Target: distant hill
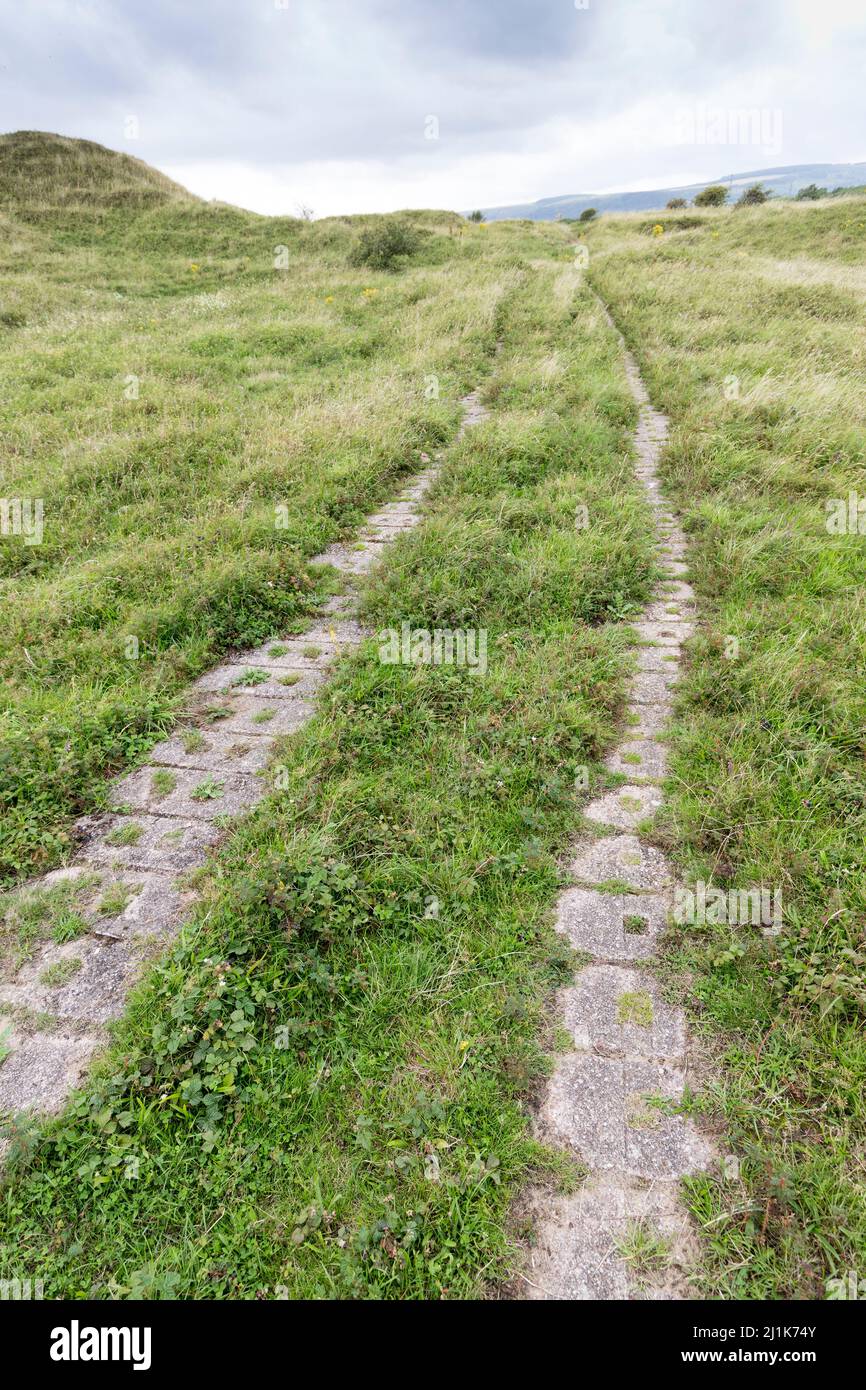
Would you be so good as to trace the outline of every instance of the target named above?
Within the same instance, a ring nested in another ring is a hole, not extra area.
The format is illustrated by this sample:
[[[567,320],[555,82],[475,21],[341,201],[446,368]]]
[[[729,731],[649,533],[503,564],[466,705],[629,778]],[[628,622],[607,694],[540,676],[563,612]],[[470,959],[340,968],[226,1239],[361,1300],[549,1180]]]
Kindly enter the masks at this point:
[[[734,199],[745,186],[760,182],[777,196],[795,196],[800,189],[813,183],[829,189],[854,187],[866,184],[866,162],[848,164],[836,163],[792,165],[734,174],[727,174],[695,184],[609,194],[574,194],[542,199],[532,203],[482,209],[487,220],[519,219],[544,220],[577,217],[588,207],[594,207],[600,212],[619,212],[663,209],[670,198],[681,197],[689,201],[710,183],[723,183],[731,188]]]
[[[44,132],[21,131],[0,136],[0,208],[26,221],[44,220],[56,212],[90,214],[116,208],[143,210],[170,202],[196,203],[200,201],[178,184],[146,163],[125,153],[114,151],[93,142]]]

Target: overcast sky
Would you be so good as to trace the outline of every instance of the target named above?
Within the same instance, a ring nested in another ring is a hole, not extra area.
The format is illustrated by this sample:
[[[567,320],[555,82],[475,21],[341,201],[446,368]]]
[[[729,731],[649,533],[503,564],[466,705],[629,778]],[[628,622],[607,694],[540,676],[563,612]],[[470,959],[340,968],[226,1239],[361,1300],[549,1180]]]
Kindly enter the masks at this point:
[[[866,0],[579,0],[0,0],[0,130],[37,129],[84,137],[138,155],[200,194],[265,212],[295,213],[302,203],[319,215],[424,206],[465,209],[578,192],[598,192],[700,181],[720,174],[783,164],[866,159]],[[748,129],[727,114],[749,109],[762,114]]]

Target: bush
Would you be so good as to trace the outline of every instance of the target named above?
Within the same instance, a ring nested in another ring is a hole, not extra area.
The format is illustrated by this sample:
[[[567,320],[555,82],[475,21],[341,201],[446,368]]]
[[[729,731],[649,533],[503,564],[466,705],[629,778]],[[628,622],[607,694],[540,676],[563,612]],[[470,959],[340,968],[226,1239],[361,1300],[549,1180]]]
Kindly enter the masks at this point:
[[[475,223],[481,223],[484,219],[483,214],[481,210],[476,210],[468,215],[468,221]]]
[[[583,210],[580,215],[579,220],[580,222],[585,223],[593,220],[598,216],[597,209],[591,207]]]
[[[668,201],[666,205],[666,210],[679,210],[687,207],[687,200],[680,197],[675,197]]]
[[[710,185],[695,197],[694,202],[696,207],[722,206],[726,202],[728,195],[728,189],[723,185],[718,184],[714,185]]]
[[[828,190],[813,183],[800,189],[796,195],[796,200],[816,200],[828,196]]]
[[[362,231],[351,257],[353,265],[363,265],[378,270],[392,270],[397,268],[398,262],[414,253],[418,247],[420,239],[412,228],[394,219],[387,219],[373,225]]]
[[[760,205],[769,200],[769,193],[764,189],[760,183],[756,183],[745,190],[737,201],[736,207]]]

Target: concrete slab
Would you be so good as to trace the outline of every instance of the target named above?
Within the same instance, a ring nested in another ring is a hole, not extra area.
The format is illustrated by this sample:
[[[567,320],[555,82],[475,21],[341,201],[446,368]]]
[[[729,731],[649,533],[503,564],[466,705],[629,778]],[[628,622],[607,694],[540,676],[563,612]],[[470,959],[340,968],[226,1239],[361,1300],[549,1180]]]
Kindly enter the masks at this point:
[[[603,960],[616,961],[636,961],[650,959],[655,952],[657,938],[668,928],[669,900],[664,894],[611,894],[585,888],[568,888],[560,895],[557,906],[556,927],[569,941],[574,948]]]
[[[675,1184],[624,1179],[614,1175],[596,1175],[578,1193],[565,1196],[536,1193],[532,1204],[536,1213],[536,1236],[525,1270],[526,1297],[533,1301],[555,1299],[572,1301],[679,1300],[693,1297],[689,1282],[699,1254],[695,1232],[680,1204]],[[667,1250],[664,1267],[642,1274],[626,1257],[637,1228],[659,1235]]]
[[[249,668],[271,671],[296,670],[304,671],[326,669],[348,649],[330,640],[318,641],[305,635],[268,643],[230,659],[230,664],[241,670]]]
[[[679,655],[679,648],[661,645],[640,645],[635,652],[637,669],[642,672],[660,673],[676,680]]]
[[[51,1035],[36,1034],[20,1040],[0,1066],[0,1111],[12,1113],[33,1109],[48,1113],[59,1110],[70,1093],[78,1084],[91,1059],[105,1041],[100,1034],[83,1035],[56,1033]]]
[[[666,858],[656,847],[645,844],[633,835],[624,834],[602,838],[584,846],[570,863],[569,870],[574,879],[589,885],[618,881],[626,884],[631,892],[645,890],[655,892],[669,888],[674,880]]]
[[[680,1115],[672,1112],[684,1093],[684,1074],[675,1064],[651,1060],[626,1060],[599,1056],[591,1052],[575,1052],[560,1059],[552,1077],[540,1116],[542,1133],[571,1148],[595,1171],[626,1173],[633,1177],[676,1179],[707,1168],[712,1153],[695,1128]]]
[[[662,796],[658,789],[650,785],[629,784],[615,789],[592,801],[583,808],[583,815],[591,821],[625,831],[633,831],[644,820],[653,816],[662,804]]]
[[[659,704],[630,704],[625,708],[626,729],[632,738],[650,738],[662,733],[668,728],[671,719],[672,701],[669,700]]]
[[[674,688],[678,681],[678,671],[675,666],[670,673],[639,672],[631,681],[629,689],[629,698],[633,704],[651,704],[671,711],[674,700]]]
[[[666,604],[695,604],[695,595],[692,586],[678,579],[664,580],[661,586],[661,596]]]
[[[121,1015],[130,984],[141,966],[141,958],[126,941],[107,942],[87,937],[58,946],[53,944],[45,947],[20,971],[12,983],[0,985],[0,1002],[12,1007],[50,1015],[61,1020],[102,1024]],[[52,984],[49,971],[61,969],[75,970],[63,984]]]
[[[360,575],[366,573],[380,561],[384,546],[382,542],[367,541],[351,544],[335,543],[309,561],[310,565],[330,565],[344,573]]]
[[[219,837],[218,828],[203,821],[139,813],[131,816],[108,816],[91,832],[81,851],[81,856],[88,865],[115,870],[159,871],[163,874],[172,877],[199,864]],[[116,838],[136,833],[130,827],[138,827],[140,832],[134,844],[117,844]]]
[[[194,729],[182,730],[156,746],[151,752],[149,760],[151,765],[195,769],[207,772],[233,772],[254,774],[266,766],[272,754],[273,740],[263,726],[260,732],[240,737],[211,726],[204,730]]]
[[[147,811],[159,815],[179,817],[186,820],[212,821],[217,817],[238,815],[261,799],[267,789],[265,782],[257,777],[234,773],[216,776],[198,771],[170,770],[175,781],[173,790],[161,795],[153,780],[156,773],[169,770],[146,767],[126,777],[116,784],[114,791],[114,806]],[[216,796],[200,799],[195,793],[209,777],[219,783]]]
[[[195,690],[221,696],[254,694],[257,699],[274,699],[286,701],[309,700],[320,690],[326,679],[326,672],[312,664],[307,669],[292,671],[273,662],[252,664],[239,660],[215,668],[198,679],[193,686]],[[299,678],[291,684],[286,684],[286,677],[295,675]]]
[[[694,629],[694,624],[671,617],[666,621],[642,621],[632,624],[639,636],[645,641],[662,646],[679,650],[681,644],[693,635]]]
[[[188,712],[206,735],[212,729],[226,735],[265,735],[274,738],[293,733],[312,717],[315,707],[311,701],[296,698],[278,699],[266,697],[259,699],[254,691],[249,694],[234,694],[223,697],[200,693],[189,705]],[[217,719],[207,715],[208,709],[229,710],[228,714]]]
[[[664,622],[673,619],[677,621],[693,621],[696,615],[696,610],[693,602],[685,603],[673,597],[664,596],[658,598],[649,604],[644,611],[645,619],[651,622]]]
[[[616,750],[605,759],[605,767],[610,771],[621,773],[631,778],[658,781],[663,780],[667,774],[668,760],[668,750],[664,744],[649,738],[627,740],[619,744]]]
[[[560,996],[565,1026],[572,1035],[576,1049],[597,1051],[603,1055],[680,1061],[685,1051],[686,1037],[683,1015],[665,1002],[653,975],[623,965],[604,963],[585,967],[578,975],[573,985],[563,990]]]

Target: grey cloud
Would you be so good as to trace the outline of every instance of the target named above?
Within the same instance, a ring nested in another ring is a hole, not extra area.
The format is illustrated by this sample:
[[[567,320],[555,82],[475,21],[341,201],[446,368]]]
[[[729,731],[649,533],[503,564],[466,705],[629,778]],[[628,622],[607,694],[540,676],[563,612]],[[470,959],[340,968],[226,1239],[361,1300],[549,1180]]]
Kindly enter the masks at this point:
[[[639,100],[658,100],[674,109],[711,95],[714,85],[788,63],[793,69],[809,61],[790,19],[790,0],[726,0],[590,0],[588,10],[577,10],[572,0],[293,0],[282,10],[271,0],[50,0],[37,7],[1,0],[5,53],[0,62],[0,116],[3,128],[57,129],[119,146],[124,116],[138,114],[143,137],[134,151],[157,165],[228,160],[265,168],[315,161],[382,161],[406,166],[529,149],[551,122],[591,123],[612,118]],[[439,142],[424,141],[424,119],[434,113],[442,123]],[[633,161],[623,158],[620,177],[634,178]],[[841,55],[840,83],[849,82]],[[852,45],[849,63],[860,61]]]

